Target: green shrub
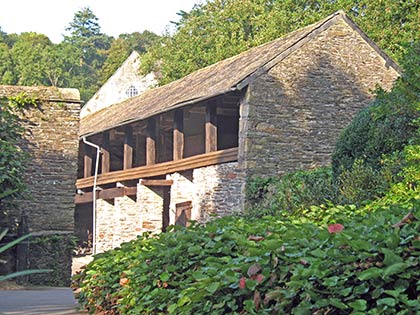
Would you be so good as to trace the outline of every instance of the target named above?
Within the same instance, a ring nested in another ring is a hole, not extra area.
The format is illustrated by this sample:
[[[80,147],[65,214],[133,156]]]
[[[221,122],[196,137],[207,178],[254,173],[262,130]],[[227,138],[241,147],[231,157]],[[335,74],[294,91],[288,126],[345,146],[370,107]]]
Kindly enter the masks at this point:
[[[79,302],[91,312],[111,314],[348,314],[418,314],[420,310],[420,270],[419,266],[420,246],[420,221],[408,221],[399,227],[392,227],[412,208],[415,217],[420,217],[420,201],[413,201],[378,209],[373,212],[368,207],[350,219],[345,217],[341,211],[330,213],[329,223],[341,223],[345,229],[340,232],[341,224],[332,225],[308,223],[306,219],[296,216],[293,223],[286,219],[267,217],[256,219],[228,217],[212,221],[206,226],[195,225],[187,229],[181,229],[153,236],[148,234],[117,249],[99,255],[77,279],[80,289]]]
[[[386,181],[381,171],[375,169],[363,161],[364,160],[356,159],[350,170],[346,170],[339,176],[339,186],[340,202],[347,204],[354,204],[359,205],[364,202],[380,197],[388,190],[391,183]]]
[[[23,129],[19,124],[19,118],[14,112],[14,107],[10,102],[6,101],[0,102],[0,191],[7,193],[13,196],[24,190],[24,186],[22,174],[24,173],[24,163],[26,156],[24,152],[20,149],[18,145],[23,133]]]
[[[382,156],[402,150],[404,146],[412,142],[418,143],[420,120],[420,77],[419,73],[420,65],[420,42],[413,42],[410,47],[402,63],[405,70],[402,77],[397,81],[390,92],[379,90],[377,96],[372,105],[360,111],[350,124],[341,134],[337,142],[332,158],[333,175],[337,178],[343,171],[350,170],[355,160],[363,160],[369,166],[375,169],[380,169]]]
[[[259,217],[266,215],[276,215],[280,213],[295,213],[314,205],[320,205],[336,201],[337,196],[336,191],[336,185],[333,183],[331,169],[326,167],[322,167],[311,171],[299,171],[282,176],[278,178],[262,179],[255,179],[249,182],[248,187],[251,187],[251,192],[258,192],[258,194],[247,192],[248,200],[250,204],[247,211],[250,216]],[[250,194],[253,198],[249,198]]]

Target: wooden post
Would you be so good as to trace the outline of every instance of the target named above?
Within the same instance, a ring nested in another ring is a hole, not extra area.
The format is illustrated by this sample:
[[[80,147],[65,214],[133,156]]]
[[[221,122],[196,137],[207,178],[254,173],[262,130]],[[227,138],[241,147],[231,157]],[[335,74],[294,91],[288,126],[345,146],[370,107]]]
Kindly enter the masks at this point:
[[[82,144],[83,148],[84,155],[83,170],[84,178],[92,176],[92,163],[93,165],[92,156],[92,152],[91,147],[84,143]]]
[[[123,168],[124,170],[129,169],[133,167],[133,145],[134,147],[133,138],[133,131],[131,126],[127,126],[125,129],[124,147],[123,164]]]
[[[184,146],[184,131],[183,110],[181,109],[174,112],[174,119],[173,140],[173,160],[178,160],[183,158]]]
[[[150,118],[148,121],[147,131],[146,142],[146,165],[151,165],[156,163],[156,153],[157,137],[156,126],[156,122],[155,118]]]
[[[214,106],[207,106],[206,109],[205,131],[205,152],[207,153],[217,151],[217,117],[216,110],[217,112],[217,107],[213,105]]]
[[[110,151],[109,134],[108,132],[104,132],[103,135],[103,139],[101,149],[102,156],[101,171],[102,174],[109,172],[110,172]]]

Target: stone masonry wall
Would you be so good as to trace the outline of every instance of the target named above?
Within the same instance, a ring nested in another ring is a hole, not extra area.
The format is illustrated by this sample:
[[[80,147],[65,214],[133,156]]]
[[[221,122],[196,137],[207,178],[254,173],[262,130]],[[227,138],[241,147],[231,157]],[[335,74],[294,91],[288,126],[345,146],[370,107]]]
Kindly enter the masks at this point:
[[[396,70],[385,65],[385,60],[352,29],[341,20],[336,23],[287,57],[267,73],[261,76],[249,86],[246,98],[241,106],[240,135],[239,134],[240,165],[246,169],[249,176],[270,176],[284,173],[299,169],[307,169],[329,164],[331,154],[340,131],[348,124],[357,112],[371,102],[373,95],[372,91],[378,84],[386,89],[390,89],[398,75]]]
[[[21,95],[38,101],[36,107],[28,105],[20,115],[22,125],[24,129],[24,136],[20,145],[22,149],[28,153],[24,178],[27,188],[27,193],[25,197],[16,201],[16,208],[10,208],[7,212],[10,231],[15,232],[17,223],[21,222],[19,229],[23,235],[33,231],[35,236],[25,242],[18,245],[16,251],[16,270],[24,270],[31,267],[38,266],[53,270],[49,276],[39,277],[30,277],[26,280],[37,284],[52,285],[69,285],[72,248],[71,247],[71,236],[74,230],[74,193],[77,170],[78,138],[80,103],[79,91],[75,89],[63,89],[48,87],[0,86],[0,98]]]
[[[245,180],[244,172],[238,166],[237,161],[223,164],[199,168],[192,171],[168,174],[166,178],[174,181],[170,189],[170,201],[165,211],[169,211],[170,225],[175,223],[176,204],[188,201],[192,202],[192,219],[201,222],[206,222],[213,216],[218,217],[239,212],[243,209]],[[138,189],[136,201],[126,197],[116,198],[113,203],[103,200],[97,200],[96,229],[96,253],[102,252],[118,246],[123,242],[134,239],[143,232],[161,232],[164,207],[164,199],[165,187],[149,187],[141,184],[141,179],[137,185]]]
[[[73,232],[74,226],[74,194],[77,166],[79,117],[80,103],[79,91],[72,89],[63,89],[40,87],[0,86],[0,98],[18,95],[23,92],[28,97],[38,100],[38,108],[28,106],[21,116],[24,129],[24,138],[21,145],[22,149],[30,155],[26,165],[25,180],[28,190],[28,198],[18,201],[17,211],[14,212],[15,219],[19,220],[20,215],[24,213],[28,215],[28,224],[29,230],[34,232],[45,231],[66,231]]]
[[[211,166],[195,169],[193,173],[194,182],[196,190],[195,196],[193,202],[193,212],[199,213],[199,221],[205,222],[211,219],[211,216],[219,217],[241,212],[243,209],[245,182],[245,175],[244,170],[240,169],[237,162],[228,163]]]

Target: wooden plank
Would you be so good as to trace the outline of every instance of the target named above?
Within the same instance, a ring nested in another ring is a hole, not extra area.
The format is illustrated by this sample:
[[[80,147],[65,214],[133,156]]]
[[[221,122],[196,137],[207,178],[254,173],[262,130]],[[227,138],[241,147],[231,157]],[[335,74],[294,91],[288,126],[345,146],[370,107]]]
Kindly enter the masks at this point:
[[[134,145],[133,136],[133,130],[131,126],[127,126],[125,129],[124,147],[123,154],[123,168],[124,170],[129,169],[133,167],[133,149]]]
[[[83,167],[83,171],[84,177],[85,178],[92,176],[92,167],[93,163],[92,154],[92,148],[86,144],[84,143],[82,143],[84,155]]]
[[[151,165],[156,163],[156,153],[157,139],[156,122],[155,118],[150,118],[148,121],[147,131],[146,142],[146,165]]]
[[[228,149],[202,154],[186,158],[177,161],[173,161],[146,166],[142,166],[126,170],[121,170],[99,175],[97,179],[97,184],[100,185],[137,179],[158,176],[191,169],[230,162],[237,161],[238,157],[238,148],[232,148]],[[76,185],[78,189],[88,188],[93,186],[94,178],[93,176],[88,178],[82,178],[77,180]]]
[[[134,187],[120,187],[110,188],[98,191],[97,190],[96,199],[102,199],[109,200],[114,199],[118,197],[128,196],[132,196],[137,194],[137,186],[132,186]],[[75,195],[75,204],[91,203],[93,200],[93,192],[87,192],[83,194],[79,194]]]
[[[174,119],[173,140],[173,160],[179,160],[183,158],[184,150],[184,123],[183,110],[181,109],[174,112]]]
[[[217,151],[217,113],[216,115],[217,110],[217,106],[212,105],[214,106],[207,106],[206,109],[205,131],[205,152],[207,153]]]
[[[97,198],[99,199],[103,199],[108,200],[113,199],[117,197],[121,197],[124,196],[124,191],[123,187],[114,187],[116,188],[111,188],[105,189],[98,191]]]
[[[74,199],[75,204],[78,204],[89,203],[93,201],[93,192],[87,192],[83,194],[76,194],[75,197],[75,201]]]
[[[101,149],[101,172],[102,174],[110,172],[110,160],[109,141],[109,134],[108,132],[104,132],[103,135],[103,139]]]
[[[148,186],[170,186],[173,184],[173,180],[158,180],[146,179],[142,179],[140,182],[141,185]]]

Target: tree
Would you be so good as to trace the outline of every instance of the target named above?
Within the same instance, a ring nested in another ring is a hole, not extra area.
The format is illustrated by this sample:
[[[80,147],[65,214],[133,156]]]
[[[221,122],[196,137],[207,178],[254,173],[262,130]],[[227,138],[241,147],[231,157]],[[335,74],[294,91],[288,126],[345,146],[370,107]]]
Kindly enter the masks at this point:
[[[16,84],[23,85],[49,85],[49,81],[47,77],[46,72],[48,65],[48,55],[53,45],[49,39],[44,35],[31,32],[27,33],[23,33],[19,35],[11,50],[11,55],[15,69],[17,78]]]
[[[65,36],[64,42],[73,46],[74,52],[78,57],[78,63],[74,65],[73,71],[74,75],[69,80],[68,84],[79,89],[82,99],[86,101],[95,93],[99,86],[100,71],[106,59],[106,52],[110,47],[112,39],[113,38],[101,33],[98,19],[88,7],[86,7],[75,13],[74,19],[65,30],[69,32],[69,35]]]
[[[11,85],[15,84],[17,80],[17,75],[16,77],[15,69],[10,50],[7,44],[3,42],[0,42],[0,84],[4,84]]]
[[[172,36],[169,32],[155,45],[150,49],[143,60],[142,71],[146,73],[157,68],[162,74],[162,84],[175,80],[203,67],[284,35],[294,30],[317,21],[340,9],[344,10],[375,42],[395,59],[400,60],[407,50],[407,44],[411,41],[420,37],[419,18],[420,2],[416,0],[399,1],[389,0],[282,0],[212,0],[195,6],[190,12],[180,12],[181,20],[176,23],[177,30]]]

